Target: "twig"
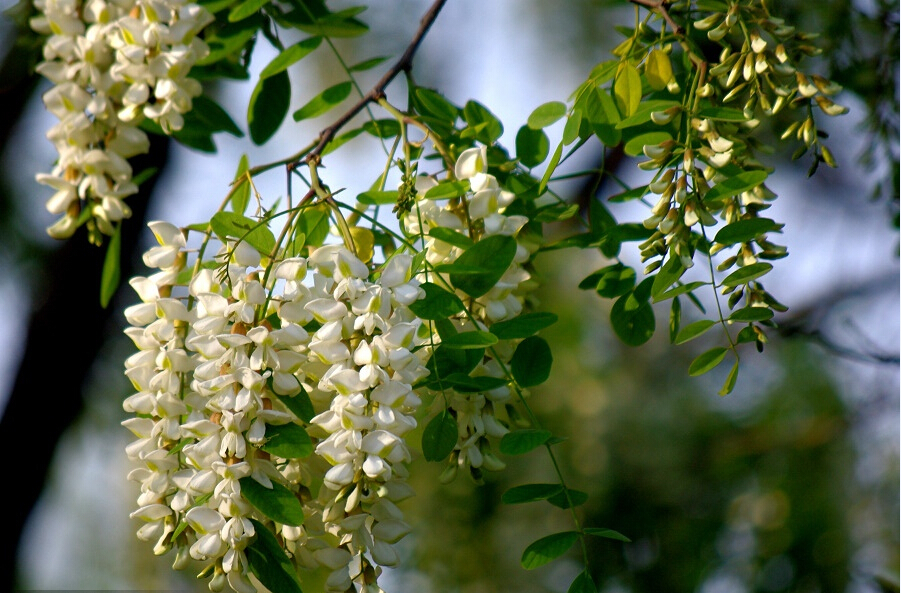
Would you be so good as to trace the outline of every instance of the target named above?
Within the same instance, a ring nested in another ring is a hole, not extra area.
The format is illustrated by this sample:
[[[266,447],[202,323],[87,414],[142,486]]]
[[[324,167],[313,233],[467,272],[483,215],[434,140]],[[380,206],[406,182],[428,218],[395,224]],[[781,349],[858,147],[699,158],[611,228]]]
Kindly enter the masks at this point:
[[[321,132],[316,146],[308,152],[303,162],[310,163],[319,159],[322,152],[338,131],[370,103],[376,102],[384,96],[385,89],[401,71],[409,71],[412,67],[412,60],[422,40],[443,7],[447,0],[436,0],[423,17],[420,22],[419,28],[401,57],[365,95],[352,107],[332,124]],[[302,161],[297,161],[287,164],[289,170],[297,167]]]
[[[676,35],[681,35],[685,30],[672,19],[666,6],[666,0],[629,0],[634,4],[643,6],[656,11],[660,14]]]

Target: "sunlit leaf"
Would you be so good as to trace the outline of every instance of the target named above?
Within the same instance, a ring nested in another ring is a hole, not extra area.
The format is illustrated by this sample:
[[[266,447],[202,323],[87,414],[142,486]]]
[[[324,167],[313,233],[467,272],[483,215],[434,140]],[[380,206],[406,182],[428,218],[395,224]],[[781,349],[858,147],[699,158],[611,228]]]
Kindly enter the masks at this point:
[[[523,553],[521,560],[521,565],[526,569],[530,570],[541,566],[557,558],[567,552],[579,537],[579,533],[574,531],[568,531],[546,536],[534,542],[527,547]]]
[[[735,286],[749,282],[762,276],[769,272],[773,268],[772,264],[762,262],[753,264],[738,269],[727,276],[722,282],[722,286]]]
[[[319,47],[322,41],[322,37],[311,37],[288,47],[279,53],[260,73],[260,78],[267,78],[285,70]]]
[[[695,358],[689,368],[689,375],[696,376],[706,373],[716,367],[724,358],[727,352],[726,347],[714,347]]]
[[[308,457],[313,451],[312,441],[304,428],[296,424],[290,423],[281,425],[266,424],[266,441],[261,447],[265,452],[287,459]]]
[[[566,115],[567,109],[566,104],[556,101],[552,101],[541,105],[534,109],[527,119],[527,123],[528,127],[534,130],[539,130],[545,127],[549,126],[558,121]]]
[[[351,82],[345,81],[329,87],[293,113],[293,120],[298,121],[316,117],[327,112],[345,100],[350,94],[353,87]]]

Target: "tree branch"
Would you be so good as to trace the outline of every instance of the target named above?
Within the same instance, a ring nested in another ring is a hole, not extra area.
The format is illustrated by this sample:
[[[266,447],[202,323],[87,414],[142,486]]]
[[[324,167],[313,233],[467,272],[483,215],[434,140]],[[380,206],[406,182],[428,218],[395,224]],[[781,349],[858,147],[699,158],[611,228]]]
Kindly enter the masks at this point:
[[[666,0],[628,0],[634,4],[643,6],[660,14],[676,35],[680,35],[684,33],[684,29],[673,20],[666,6]]]
[[[412,67],[413,58],[420,45],[423,38],[437,17],[447,0],[436,0],[426,13],[421,19],[419,28],[401,57],[363,97],[352,107],[332,124],[321,132],[316,146],[308,152],[303,162],[309,163],[319,159],[322,152],[338,131],[370,103],[376,102],[383,97],[386,88],[400,72],[409,71]],[[295,161],[287,165],[290,171],[299,165],[301,161]]]

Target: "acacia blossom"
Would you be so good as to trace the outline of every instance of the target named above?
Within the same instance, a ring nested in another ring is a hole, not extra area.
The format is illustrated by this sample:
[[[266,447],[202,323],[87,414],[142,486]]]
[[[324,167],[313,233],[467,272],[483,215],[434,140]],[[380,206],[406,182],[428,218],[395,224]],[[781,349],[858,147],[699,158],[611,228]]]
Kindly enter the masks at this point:
[[[207,46],[197,35],[214,17],[198,4],[176,0],[34,0],[40,14],[31,20],[32,29],[47,36],[43,49],[43,60],[35,69],[55,85],[42,96],[46,107],[59,121],[46,134],[60,155],[52,171],[38,174],[35,180],[55,190],[45,205],[50,213],[61,216],[47,231],[54,238],[68,238],[76,229],[85,210],[91,242],[101,243],[103,235],[112,235],[118,222],[132,214],[124,199],[138,191],[128,159],[149,150],[149,138],[139,126],[148,119],[168,134],[180,130],[184,124],[183,115],[192,109],[192,99],[202,93],[200,83],[188,76],[193,65],[209,53]]]

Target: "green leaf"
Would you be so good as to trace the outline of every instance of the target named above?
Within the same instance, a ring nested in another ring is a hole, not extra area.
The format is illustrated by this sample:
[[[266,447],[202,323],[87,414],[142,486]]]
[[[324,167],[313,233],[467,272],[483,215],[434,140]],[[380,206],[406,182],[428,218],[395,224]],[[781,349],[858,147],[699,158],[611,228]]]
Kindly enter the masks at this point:
[[[681,322],[681,302],[679,298],[674,298],[671,305],[669,331],[670,342],[675,342],[677,336],[680,330]]]
[[[120,263],[121,249],[121,224],[115,226],[115,230],[109,241],[103,265],[102,271],[100,291],[100,303],[103,308],[107,307],[112,297],[115,293],[119,285],[121,277]]]
[[[459,114],[459,108],[450,103],[444,96],[434,90],[422,87],[416,87],[413,93],[414,97],[419,104],[416,109],[423,115],[432,116],[452,123],[455,122]]]
[[[250,195],[250,185],[245,174],[249,169],[249,162],[246,154],[242,154],[235,176],[236,187],[230,201],[232,212],[243,215],[249,203]]]
[[[719,364],[724,358],[727,352],[726,347],[714,347],[695,358],[689,368],[689,376],[697,376],[703,374],[711,370]]]
[[[472,239],[466,235],[447,227],[434,227],[429,230],[428,236],[432,237],[465,250],[472,246],[474,243]]]
[[[651,291],[652,297],[656,297],[666,291],[673,284],[678,281],[685,272],[685,268],[682,264],[681,258],[670,255],[669,259],[663,265],[655,276]]]
[[[344,133],[330,140],[321,153],[324,156],[336,150],[346,143],[360,135],[365,131],[361,128],[357,128]]]
[[[256,577],[268,590],[283,593],[302,593],[294,567],[281,545],[267,527],[255,519],[249,519],[254,527],[256,537],[246,549],[246,555],[251,571]]]
[[[648,341],[652,336],[656,328],[656,322],[654,312],[647,300],[637,299],[634,291],[623,295],[616,301],[611,309],[610,316],[611,323],[615,332],[624,343],[631,346],[638,346]]]
[[[517,339],[530,337],[539,331],[551,325],[556,322],[558,318],[556,314],[545,312],[535,312],[522,314],[515,318],[495,323],[488,330],[500,339]]]
[[[734,388],[736,383],[739,370],[739,360],[736,359],[731,370],[730,371],[724,384],[718,394],[722,396],[728,395]]]
[[[383,56],[381,57],[377,57],[362,61],[350,67],[349,70],[352,72],[360,72],[369,70],[377,66],[386,61],[388,57]]]
[[[507,455],[519,455],[527,453],[540,446],[545,444],[552,436],[552,432],[542,429],[522,429],[507,433],[503,437],[499,446],[501,452]]]
[[[304,428],[296,424],[290,423],[282,425],[266,424],[266,443],[260,447],[268,453],[286,459],[304,458],[312,454],[313,450],[312,441]]]
[[[315,415],[315,411],[312,402],[301,384],[301,391],[294,396],[282,395],[278,396],[280,401],[296,416],[305,422],[309,423]]]
[[[564,510],[580,506],[586,502],[588,498],[588,494],[580,490],[568,489],[565,491],[548,498],[548,502],[553,505]],[[567,498],[567,492],[569,496]]]
[[[463,117],[470,128],[479,128],[480,130],[475,135],[476,139],[486,145],[490,146],[502,136],[503,132],[503,127],[499,119],[489,110],[478,102],[470,100],[465,105],[463,111]]]
[[[770,219],[764,218],[752,218],[737,221],[729,224],[722,228],[715,236],[714,242],[724,245],[732,245],[738,243],[744,243],[752,240],[768,232],[779,232],[783,226]]]
[[[301,526],[304,520],[304,516],[301,504],[293,492],[284,486],[276,482],[272,482],[272,489],[268,488],[258,482],[252,477],[244,477],[239,480],[241,488],[241,495],[257,509],[270,519],[286,525]]]
[[[540,195],[544,193],[548,183],[554,172],[562,156],[563,145],[562,141],[557,146],[553,154],[545,172],[539,184],[538,194]]]
[[[386,191],[367,191],[358,195],[356,199],[360,204],[369,205],[380,205],[395,204],[399,196],[399,190],[388,190]]]
[[[640,75],[636,67],[628,62],[622,62],[619,67],[614,84],[614,93],[620,113],[627,117],[635,113],[639,106],[642,96],[642,88]]]
[[[464,303],[455,295],[437,285],[430,282],[424,282],[420,286],[425,292],[425,297],[416,301],[409,306],[410,310],[419,318],[427,320],[432,320],[445,319],[458,313],[464,309]]]
[[[221,238],[227,237],[242,240],[253,247],[262,255],[267,256],[271,254],[275,246],[275,239],[265,222],[259,222],[236,213],[225,211],[220,211],[215,214],[211,220],[211,225],[214,232]]]
[[[553,101],[541,105],[534,109],[527,119],[527,126],[533,130],[539,130],[553,124],[565,116],[567,111],[567,107],[563,102]]]
[[[468,181],[443,181],[428,190],[423,194],[423,199],[432,200],[455,198],[461,196],[468,190],[470,186]]]
[[[445,348],[439,344],[427,362],[426,366],[431,373],[429,377],[430,381],[455,375],[466,377],[482,360],[484,353],[477,350],[457,350]]]
[[[636,272],[631,268],[621,263],[617,263],[598,270],[581,281],[578,287],[584,290],[593,289],[601,296],[607,298],[616,298],[630,291],[635,286]]]
[[[538,336],[532,336],[523,340],[517,347],[511,360],[511,371],[518,384],[525,388],[541,384],[548,379],[552,364],[552,354],[549,346],[545,340]]]
[[[329,211],[327,205],[321,204],[305,208],[298,219],[297,228],[298,232],[305,235],[307,245],[320,246],[328,235],[329,229]]]
[[[265,5],[269,3],[269,0],[245,0],[236,6],[229,12],[228,19],[229,22],[235,22],[240,21],[260,11]]]
[[[630,116],[620,121],[615,125],[618,130],[641,125],[651,121],[651,113],[661,111],[682,105],[678,101],[666,100],[649,100],[641,103],[634,113]]]
[[[427,461],[441,461],[448,457],[455,447],[458,439],[458,429],[456,421],[447,410],[443,410],[434,417],[424,429],[422,439],[422,447],[424,456]]]
[[[352,84],[349,80],[329,87],[292,114],[295,121],[300,121],[322,115],[342,102],[350,95],[352,88]]]
[[[530,168],[534,167],[542,163],[547,157],[549,153],[549,139],[542,129],[535,130],[527,126],[522,126],[517,133],[515,142],[516,146],[516,153],[517,157],[524,166]]]
[[[645,196],[648,192],[648,185],[642,185],[609,197],[607,201],[616,203],[629,201],[639,199]]]
[[[649,145],[656,146],[666,141],[672,140],[672,136],[668,133],[663,131],[655,131],[639,135],[629,140],[624,147],[624,152],[630,156],[643,156],[643,150],[645,145]]]
[[[555,203],[541,209],[538,212],[532,219],[535,222],[559,222],[570,219],[577,215],[579,211],[579,204]]]
[[[707,282],[699,281],[696,281],[688,283],[673,288],[658,295],[654,298],[654,302],[658,302],[679,296],[686,293],[693,291],[700,287],[708,284]]]
[[[433,382],[429,385],[437,385],[436,390],[442,390],[441,385],[452,388],[462,393],[475,393],[489,391],[507,385],[507,380],[502,378],[486,376],[471,377],[467,375],[459,373],[453,373]],[[459,350],[458,348],[457,352],[470,352],[481,353],[479,357],[480,361],[484,353],[484,349],[473,349]]]
[[[593,528],[589,527],[583,529],[583,532],[588,535],[603,538],[613,539],[625,542],[631,542],[632,540],[620,533],[611,529],[601,528]]]
[[[673,75],[672,66],[669,55],[661,49],[654,49],[649,54],[645,63],[645,76],[651,88],[658,91],[665,89]]]
[[[567,531],[546,536],[534,542],[527,547],[523,553],[521,560],[521,564],[525,569],[530,570],[541,566],[557,558],[567,552],[579,537],[579,533],[575,531]]]
[[[380,119],[376,120],[367,120],[361,127],[365,132],[382,139],[393,138],[399,136],[401,132],[399,123],[395,120],[391,119]]]
[[[567,593],[597,593],[597,588],[595,584],[587,570],[586,570],[579,573],[573,581],[567,591]]]
[[[735,286],[749,282],[766,274],[773,268],[772,264],[762,262],[760,263],[752,264],[738,269],[727,276],[722,282],[722,286]]]
[[[713,187],[704,195],[704,201],[713,201],[732,197],[746,191],[750,190],[764,182],[768,176],[767,171],[758,170],[753,171],[746,171],[724,180]]]
[[[498,343],[498,338],[491,333],[479,330],[474,330],[459,333],[442,340],[441,344],[448,348],[455,349],[483,349]]]
[[[196,116],[203,127],[210,133],[224,131],[236,137],[243,137],[244,134],[231,117],[217,102],[205,96],[202,95],[193,99],[193,107],[190,113]],[[186,119],[186,126],[189,124]]]
[[[553,484],[541,484],[527,484],[514,487],[507,490],[502,496],[501,501],[505,504],[518,504],[545,500],[563,491],[563,487],[559,483]]]
[[[574,109],[574,110],[567,120],[564,128],[562,140],[564,145],[568,145],[575,141],[579,137],[582,121],[582,112],[578,109]]]
[[[714,320],[704,319],[692,323],[684,327],[678,333],[673,341],[674,344],[681,344],[691,340],[701,335],[715,325]]]
[[[748,119],[744,114],[743,110],[733,108],[719,107],[707,107],[698,112],[697,117],[703,119],[711,119],[723,121],[740,122],[744,122]]]
[[[319,47],[322,41],[322,37],[311,37],[292,45],[280,52],[278,56],[271,61],[260,73],[260,78],[267,78],[284,71],[291,66],[299,61]]]
[[[752,322],[765,321],[771,319],[774,315],[773,310],[766,307],[761,307],[750,306],[736,310],[729,316],[729,320],[735,322]]]
[[[346,38],[355,37],[365,34],[370,28],[361,21],[352,17],[360,12],[359,7],[347,9],[316,18],[311,18],[308,7],[303,6],[284,16],[299,29],[310,34],[325,37],[337,37]]]
[[[474,298],[480,297],[493,288],[512,262],[517,248],[515,239],[509,236],[493,235],[483,239],[462,253],[453,264],[459,271],[450,273],[449,278],[454,287]],[[475,270],[475,272],[461,272],[466,269]]]
[[[257,15],[239,22],[227,24],[206,39],[210,48],[210,53],[202,59],[198,60],[196,66],[200,67],[207,66],[232,57],[248,44],[262,24],[262,18]],[[231,0],[226,7],[235,3]]]
[[[286,70],[267,78],[259,80],[253,91],[248,107],[248,124],[251,138],[255,144],[262,145],[274,135],[281,125],[288,111],[291,93],[290,80]]]
[[[135,185],[139,186],[148,180],[153,176],[159,171],[159,167],[148,167],[136,174],[132,177],[132,181]]]

